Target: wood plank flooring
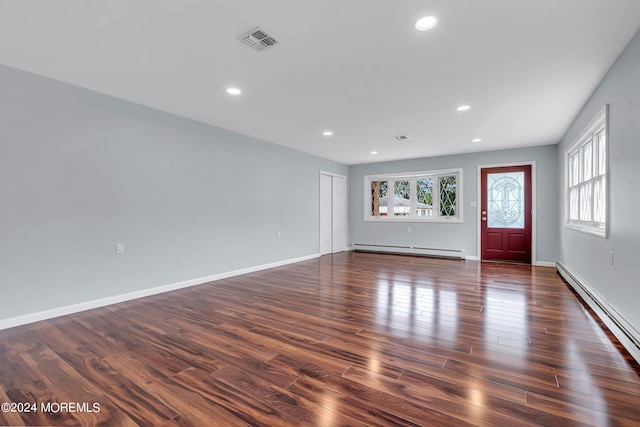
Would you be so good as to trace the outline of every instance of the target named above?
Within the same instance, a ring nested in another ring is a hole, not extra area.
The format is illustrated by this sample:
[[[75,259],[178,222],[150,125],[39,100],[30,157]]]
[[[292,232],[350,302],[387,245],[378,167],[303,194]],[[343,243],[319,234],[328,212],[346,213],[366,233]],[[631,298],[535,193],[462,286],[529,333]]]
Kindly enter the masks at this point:
[[[72,315],[0,332],[0,403],[13,403],[15,412],[0,412],[0,425],[307,426],[352,426],[481,425],[485,426],[640,425],[640,368],[551,268],[361,253],[343,253]],[[17,411],[17,404],[31,404],[31,412]]]

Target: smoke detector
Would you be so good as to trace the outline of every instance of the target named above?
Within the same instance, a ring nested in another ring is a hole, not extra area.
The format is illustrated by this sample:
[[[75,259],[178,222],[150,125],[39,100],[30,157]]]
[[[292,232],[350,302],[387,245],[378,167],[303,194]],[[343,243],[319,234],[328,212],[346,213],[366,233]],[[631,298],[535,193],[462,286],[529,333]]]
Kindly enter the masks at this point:
[[[267,49],[276,45],[280,43],[276,38],[260,27],[256,27],[240,35],[238,38],[241,42],[255,50],[260,51]]]
[[[408,140],[410,138],[406,135],[398,135],[393,137],[396,141],[401,142]]]

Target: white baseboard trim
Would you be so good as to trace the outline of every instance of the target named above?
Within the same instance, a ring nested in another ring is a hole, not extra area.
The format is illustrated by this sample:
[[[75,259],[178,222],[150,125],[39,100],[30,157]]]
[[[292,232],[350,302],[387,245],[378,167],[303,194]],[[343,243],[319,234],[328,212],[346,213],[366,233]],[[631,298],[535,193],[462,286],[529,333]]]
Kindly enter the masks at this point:
[[[475,261],[480,261],[480,258],[477,256],[466,255],[466,260]]]
[[[171,291],[232,277],[313,259],[320,257],[320,253],[304,256],[246,268],[217,274],[156,287],[89,301],[65,306],[0,320],[0,330],[6,329],[27,324],[84,311],[105,306]]]
[[[548,267],[556,268],[556,262],[538,261],[534,264],[537,266]]]
[[[559,273],[590,307],[637,362],[640,363],[640,333],[633,327],[600,295],[590,286],[567,266],[560,262],[556,262],[557,270]]]

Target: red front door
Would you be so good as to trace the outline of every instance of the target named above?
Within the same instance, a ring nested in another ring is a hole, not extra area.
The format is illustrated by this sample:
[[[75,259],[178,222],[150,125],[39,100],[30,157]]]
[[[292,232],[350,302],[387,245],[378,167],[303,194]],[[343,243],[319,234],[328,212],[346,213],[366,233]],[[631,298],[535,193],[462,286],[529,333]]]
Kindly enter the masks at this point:
[[[487,168],[481,169],[481,191],[482,197],[480,214],[481,218],[481,254],[483,260],[495,260],[531,263],[532,230],[531,165],[509,167]]]

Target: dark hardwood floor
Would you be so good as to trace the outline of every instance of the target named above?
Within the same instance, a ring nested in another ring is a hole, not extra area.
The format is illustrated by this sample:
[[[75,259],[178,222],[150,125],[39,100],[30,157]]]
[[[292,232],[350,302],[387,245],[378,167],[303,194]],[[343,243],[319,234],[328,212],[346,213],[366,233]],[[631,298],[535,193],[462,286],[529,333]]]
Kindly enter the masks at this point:
[[[0,424],[19,425],[305,426],[364,425],[484,425],[489,426],[640,425],[640,368],[551,268],[360,253],[344,253],[7,330],[0,332],[0,403],[14,403],[8,412],[0,412]],[[21,403],[32,405],[28,413]]]

